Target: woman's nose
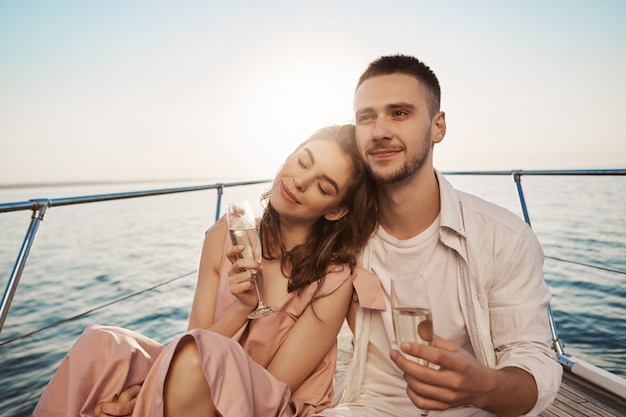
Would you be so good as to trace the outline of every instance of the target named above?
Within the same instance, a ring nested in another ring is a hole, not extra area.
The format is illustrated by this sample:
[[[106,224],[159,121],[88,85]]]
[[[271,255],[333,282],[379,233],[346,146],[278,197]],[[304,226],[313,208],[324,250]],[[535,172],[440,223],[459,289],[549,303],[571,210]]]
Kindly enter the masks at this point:
[[[293,184],[296,189],[301,192],[306,190],[306,182],[307,184],[306,178],[302,177],[304,176],[300,176],[298,177],[294,177],[293,180]]]

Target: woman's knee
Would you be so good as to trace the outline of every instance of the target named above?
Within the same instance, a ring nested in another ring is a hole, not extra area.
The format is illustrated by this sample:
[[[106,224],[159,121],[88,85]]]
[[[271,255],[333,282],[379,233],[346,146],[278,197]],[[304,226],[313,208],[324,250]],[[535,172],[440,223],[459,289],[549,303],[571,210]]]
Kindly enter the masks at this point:
[[[112,346],[116,343],[115,328],[96,325],[89,325],[83,332],[73,345],[69,353],[70,354],[84,355],[85,354],[92,355],[94,351],[98,352],[102,354],[106,354],[110,351]]]
[[[189,336],[185,336],[180,341],[173,355],[167,378],[168,379],[184,380],[194,384],[200,382],[205,379],[202,367],[202,363],[199,351],[194,338]]]
[[[195,340],[192,336],[186,335],[179,341],[173,355],[165,382],[164,393],[164,415],[169,417],[181,415],[190,416],[200,415],[204,416],[216,415],[210,388],[204,374],[201,357]]]

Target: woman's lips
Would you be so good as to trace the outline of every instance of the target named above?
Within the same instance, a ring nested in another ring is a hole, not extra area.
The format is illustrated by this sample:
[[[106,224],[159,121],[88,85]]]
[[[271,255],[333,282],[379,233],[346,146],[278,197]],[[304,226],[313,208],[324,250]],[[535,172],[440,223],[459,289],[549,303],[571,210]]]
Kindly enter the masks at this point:
[[[283,182],[281,182],[281,186],[280,188],[282,196],[287,200],[295,204],[301,204],[300,202],[295,196],[288,188]]]

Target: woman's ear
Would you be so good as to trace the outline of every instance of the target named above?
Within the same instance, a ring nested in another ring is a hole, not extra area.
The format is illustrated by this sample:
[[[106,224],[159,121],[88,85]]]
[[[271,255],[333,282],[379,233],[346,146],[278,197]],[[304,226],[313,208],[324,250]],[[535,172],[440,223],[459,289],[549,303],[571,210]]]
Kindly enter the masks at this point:
[[[335,221],[339,220],[348,214],[349,210],[348,207],[344,206],[339,206],[328,213],[324,215],[324,218],[329,221]]]

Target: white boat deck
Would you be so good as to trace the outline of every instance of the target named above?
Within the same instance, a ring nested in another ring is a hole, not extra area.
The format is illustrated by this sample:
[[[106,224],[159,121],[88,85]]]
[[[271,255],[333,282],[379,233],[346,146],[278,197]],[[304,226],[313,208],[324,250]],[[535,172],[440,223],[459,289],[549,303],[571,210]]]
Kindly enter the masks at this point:
[[[564,371],[561,388],[556,399],[550,407],[539,415],[543,417],[551,417],[555,416],[564,417],[610,417],[617,416],[622,417],[626,416],[626,400],[584,380],[570,372]]]

